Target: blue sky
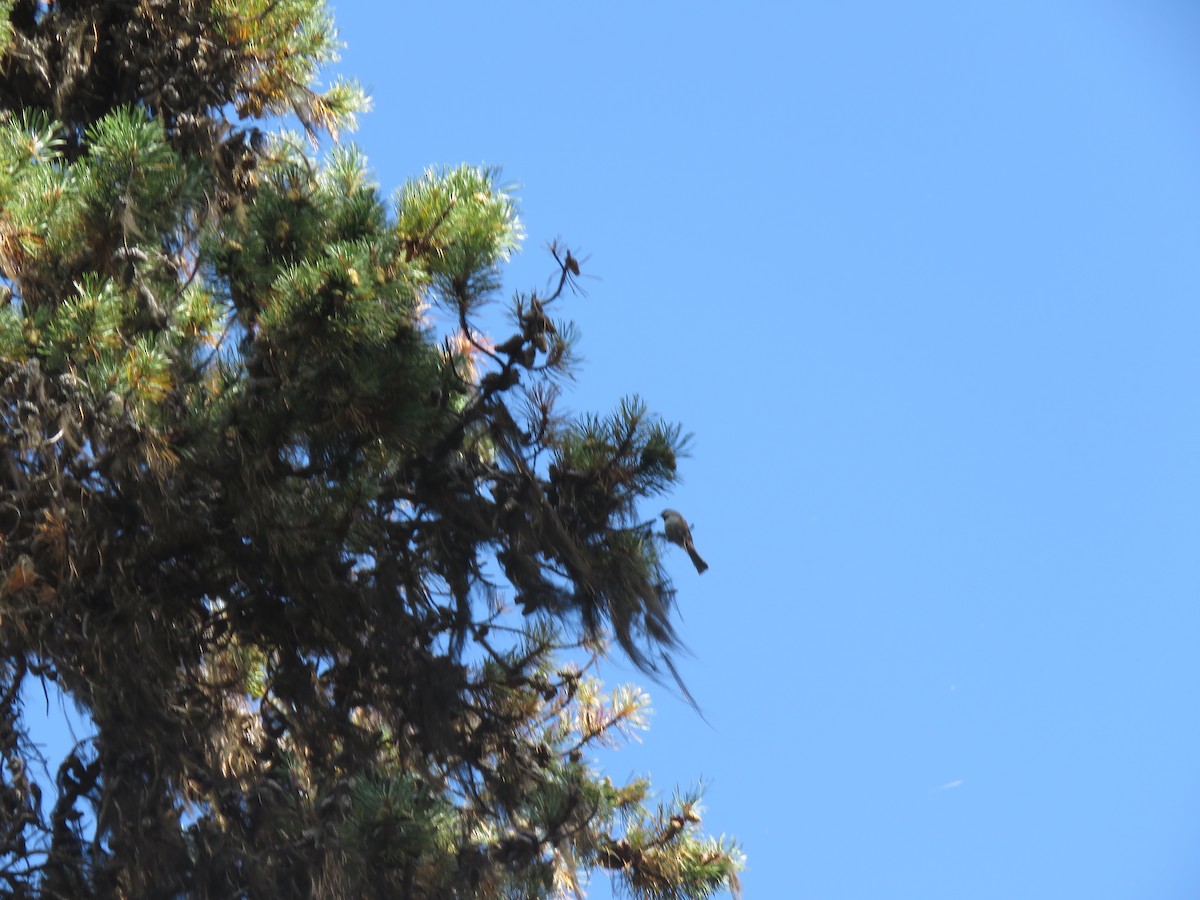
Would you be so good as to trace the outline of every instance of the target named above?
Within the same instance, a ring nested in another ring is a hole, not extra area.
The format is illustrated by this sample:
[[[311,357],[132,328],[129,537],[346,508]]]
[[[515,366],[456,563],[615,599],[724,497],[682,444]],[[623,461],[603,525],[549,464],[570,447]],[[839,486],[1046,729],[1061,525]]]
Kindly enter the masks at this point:
[[[663,789],[708,780],[706,827],[744,841],[748,897],[879,898],[1194,898],[1200,890],[1200,653],[1200,252],[1200,9],[1184,2],[1096,0],[858,3],[340,4],[334,8],[347,46],[342,67],[367,83],[376,104],[356,137],[388,187],[435,163],[498,163],[519,187],[529,247],[511,269],[510,288],[539,285],[549,269],[538,248],[558,235],[591,256],[589,294],[569,311],[582,328],[585,366],[570,401],[579,410],[604,410],[632,391],[697,435],[684,486],[669,500],[694,522],[697,545],[713,567],[700,579],[678,553],[687,678],[713,728],[658,687],[652,731],[607,762],[614,776],[648,771]],[[609,667],[611,681],[634,677],[626,666]]]
[[[1200,417],[1200,8],[1180,0],[1016,0],[858,3],[336,4],[346,71],[365,82],[376,104],[355,136],[388,190],[432,164],[499,164],[516,185],[529,240],[507,279],[511,289],[539,286],[551,269],[540,248],[557,236],[587,256],[588,294],[566,312],[582,326],[584,366],[568,402],[577,410],[603,411],[634,391],[696,436],[683,487],[665,503],[685,511],[711,570],[702,578],[676,553],[684,636],[693,653],[681,666],[712,727],[662,688],[651,686],[657,712],[645,740],[606,760],[614,777],[648,772],[662,791],[706,780],[706,829],[736,835],[748,852],[747,897],[1184,900],[1200,894]],[[630,667],[613,663],[609,681],[638,680]]]

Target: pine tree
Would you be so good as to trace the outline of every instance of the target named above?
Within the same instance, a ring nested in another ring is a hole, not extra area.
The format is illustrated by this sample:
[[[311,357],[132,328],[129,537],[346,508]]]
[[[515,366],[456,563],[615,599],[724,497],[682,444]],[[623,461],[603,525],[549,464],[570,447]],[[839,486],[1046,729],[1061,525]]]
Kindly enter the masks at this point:
[[[427,171],[386,202],[357,150],[340,144],[322,155],[317,138],[347,129],[366,101],[352,82],[316,89],[316,76],[338,47],[321,0],[0,0],[0,573],[0,891],[16,897],[535,897],[580,892],[590,873],[606,870],[634,897],[703,897],[736,885],[741,855],[733,842],[702,836],[695,793],[655,805],[648,782],[614,783],[587,756],[644,725],[647,696],[635,687],[603,691],[594,664],[612,643],[651,677],[672,676],[674,591],[637,501],[670,489],[687,438],[633,398],[603,416],[566,417],[556,408],[560,385],[573,371],[574,329],[560,316],[580,273],[578,257],[554,245],[551,289],[512,298],[511,333],[492,340],[479,325],[482,307],[500,296],[502,266],[522,238],[515,207],[492,171],[466,167]],[[23,688],[51,680],[82,709],[96,732],[61,759],[52,788],[36,779],[37,754],[20,713]],[[307,135],[271,128],[281,115],[295,115]]]

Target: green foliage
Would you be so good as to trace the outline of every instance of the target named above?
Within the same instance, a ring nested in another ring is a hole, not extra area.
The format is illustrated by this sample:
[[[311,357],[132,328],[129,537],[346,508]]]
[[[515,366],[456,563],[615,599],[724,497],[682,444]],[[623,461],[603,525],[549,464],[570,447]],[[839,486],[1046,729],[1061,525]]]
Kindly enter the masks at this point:
[[[112,281],[90,274],[83,277],[77,285],[78,294],[50,311],[46,327],[45,356],[55,369],[63,369],[76,360],[84,367],[122,352],[125,342],[122,331],[133,311],[133,299],[119,291]]]
[[[439,172],[431,169],[419,180],[409,183],[399,192],[397,200],[397,231],[410,256],[419,256],[425,261],[426,271],[438,295],[453,308],[465,303],[469,308],[499,287],[499,273],[496,266],[520,246],[522,230],[512,199],[494,185],[496,172],[463,166]]]
[[[359,859],[347,866],[356,889],[365,891],[381,871],[416,870],[422,873],[421,893],[432,894],[447,889],[452,881],[454,853],[460,831],[459,809],[411,774],[400,772],[356,779],[350,785],[350,813],[339,826],[340,838],[344,846],[354,848]]]
[[[124,246],[140,243],[155,245],[165,233],[178,226],[180,214],[201,201],[202,195],[199,173],[191,177],[184,163],[169,146],[162,125],[142,112],[128,108],[118,108],[87,129],[85,142],[89,153],[73,167],[73,177],[85,202],[86,225],[98,230],[114,230]]]
[[[212,3],[213,29],[230,45],[240,48],[247,61],[234,90],[239,116],[257,118],[269,113],[294,113],[310,129],[322,129],[336,135],[339,128],[352,126],[354,114],[368,108],[367,100],[360,87],[352,82],[339,81],[323,93],[313,92],[310,87],[322,65],[337,60],[339,45],[336,39],[332,19],[321,0],[218,0]]]
[[[24,359],[27,351],[25,340],[24,317],[19,310],[10,306],[0,307],[0,356],[9,359]]]
[[[636,897],[701,897],[736,886],[741,854],[731,842],[704,839],[693,794],[654,808],[648,782],[613,783],[588,758],[596,746],[616,746],[644,728],[649,696],[634,686],[604,691],[593,670],[611,641],[651,677],[674,676],[674,590],[640,503],[673,487],[688,438],[632,397],[610,414],[569,418],[558,410],[559,386],[573,375],[574,328],[556,315],[575,290],[580,262],[563,246],[550,247],[557,280],[550,291],[513,296],[510,335],[485,336],[476,316],[499,296],[504,264],[523,239],[515,202],[490,168],[432,168],[385,200],[357,149],[336,146],[322,160],[303,136],[259,130],[268,114],[295,113],[311,136],[345,127],[366,103],[352,84],[317,90],[312,79],[338,48],[328,15],[319,0],[149,0],[128,4],[0,2],[0,309],[0,805],[0,883],[14,897],[521,897],[571,894],[601,869]],[[85,710],[96,732],[60,761],[52,802],[42,804],[21,713],[20,688],[50,678]]]

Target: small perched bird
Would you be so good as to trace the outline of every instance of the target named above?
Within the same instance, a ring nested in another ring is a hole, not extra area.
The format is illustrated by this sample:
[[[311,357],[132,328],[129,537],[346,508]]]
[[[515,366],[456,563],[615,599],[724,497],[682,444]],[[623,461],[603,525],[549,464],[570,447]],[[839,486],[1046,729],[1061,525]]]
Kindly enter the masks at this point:
[[[666,509],[661,513],[664,523],[666,539],[671,542],[685,549],[689,555],[698,573],[704,573],[709,566],[696,551],[688,524],[679,512],[671,509]]]

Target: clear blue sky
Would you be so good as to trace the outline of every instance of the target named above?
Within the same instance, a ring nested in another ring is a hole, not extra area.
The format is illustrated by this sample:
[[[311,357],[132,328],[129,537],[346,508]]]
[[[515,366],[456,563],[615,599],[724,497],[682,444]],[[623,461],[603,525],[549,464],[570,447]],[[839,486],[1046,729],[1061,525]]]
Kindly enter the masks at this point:
[[[539,286],[550,270],[539,248],[558,235],[589,258],[589,296],[574,303],[586,363],[570,401],[577,410],[605,410],[632,391],[697,435],[683,488],[669,500],[694,522],[697,545],[713,567],[702,579],[676,554],[685,638],[695,655],[681,666],[712,727],[659,687],[647,740],[608,759],[614,777],[648,772],[662,791],[706,779],[706,829],[738,836],[748,853],[748,898],[970,900],[1190,900],[1200,894],[1200,64],[1200,7],[1182,0],[940,0],[770,3],[343,3],[334,8],[347,48],[340,68],[366,83],[376,103],[355,137],[389,190],[431,164],[498,163],[518,185],[529,246],[511,268],[509,288]],[[609,667],[609,680],[637,679],[628,666]]]

